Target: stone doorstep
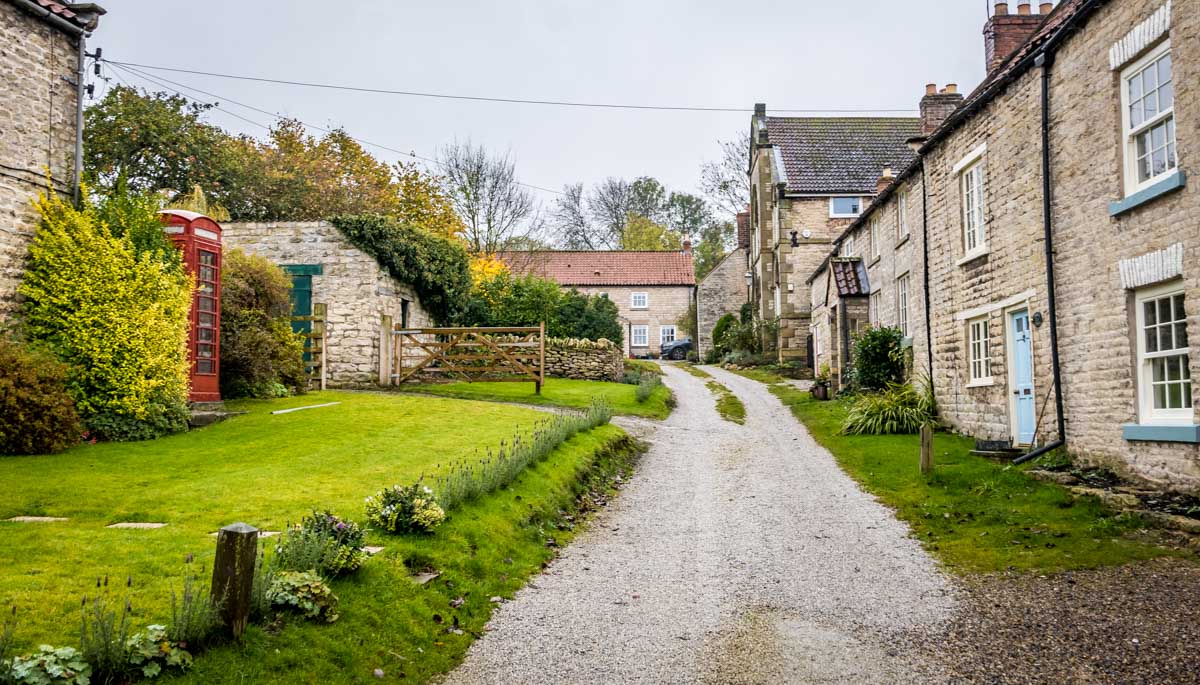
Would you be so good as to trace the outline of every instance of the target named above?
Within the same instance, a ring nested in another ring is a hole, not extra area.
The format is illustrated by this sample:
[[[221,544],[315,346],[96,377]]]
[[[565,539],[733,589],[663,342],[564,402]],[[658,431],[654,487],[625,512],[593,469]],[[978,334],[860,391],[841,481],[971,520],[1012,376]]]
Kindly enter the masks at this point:
[[[165,523],[151,522],[119,522],[106,526],[106,528],[115,529],[156,529],[164,527],[168,524]]]
[[[69,520],[64,517],[38,516],[17,516],[5,520],[10,522],[31,523],[63,522]]]
[[[1097,498],[1104,504],[1116,510],[1130,510],[1137,509],[1141,504],[1140,499],[1133,495],[1113,492],[1103,489],[1080,486],[1074,486],[1069,488],[1072,493],[1078,496],[1092,496]]]

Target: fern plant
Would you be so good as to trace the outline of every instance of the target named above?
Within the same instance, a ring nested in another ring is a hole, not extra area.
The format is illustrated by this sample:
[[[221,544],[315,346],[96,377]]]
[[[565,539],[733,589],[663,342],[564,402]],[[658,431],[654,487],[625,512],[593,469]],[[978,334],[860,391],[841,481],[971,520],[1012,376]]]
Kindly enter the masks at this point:
[[[920,389],[909,383],[890,383],[884,391],[859,395],[852,402],[842,428],[843,434],[852,435],[912,434],[919,431],[922,426],[934,420],[936,409],[931,384],[925,381]]]

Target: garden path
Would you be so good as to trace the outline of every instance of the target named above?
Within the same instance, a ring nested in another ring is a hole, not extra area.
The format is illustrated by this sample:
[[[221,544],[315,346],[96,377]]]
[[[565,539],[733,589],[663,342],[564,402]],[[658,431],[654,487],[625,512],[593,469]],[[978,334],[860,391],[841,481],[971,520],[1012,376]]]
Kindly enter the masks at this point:
[[[678,396],[679,408],[657,427],[637,426],[652,446],[619,497],[543,573],[496,611],[488,634],[474,644],[465,661],[445,682],[475,685],[487,683],[820,683],[921,682],[923,669],[898,647],[905,631],[928,631],[948,619],[956,602],[950,582],[891,512],[857,487],[782,404],[760,383],[717,369],[705,368],[745,402],[748,420],[743,427],[720,419],[703,381],[665,364],[666,382]]]

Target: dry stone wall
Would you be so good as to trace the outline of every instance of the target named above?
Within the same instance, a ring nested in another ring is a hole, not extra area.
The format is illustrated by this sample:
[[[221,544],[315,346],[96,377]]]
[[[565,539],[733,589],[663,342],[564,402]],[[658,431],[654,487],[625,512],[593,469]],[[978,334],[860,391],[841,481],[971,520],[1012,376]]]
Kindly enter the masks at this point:
[[[624,356],[620,347],[605,338],[597,341],[570,339],[547,338],[545,346],[545,372],[547,376],[575,379],[603,381],[617,381],[622,377],[624,368]]]

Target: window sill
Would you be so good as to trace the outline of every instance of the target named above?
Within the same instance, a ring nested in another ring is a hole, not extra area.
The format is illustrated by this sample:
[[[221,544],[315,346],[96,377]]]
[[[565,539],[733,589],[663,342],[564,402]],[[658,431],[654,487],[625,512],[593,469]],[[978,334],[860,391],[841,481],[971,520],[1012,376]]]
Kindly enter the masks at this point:
[[[1123,436],[1126,441],[1145,441],[1174,442],[1200,444],[1200,425],[1159,425],[1137,424],[1124,424],[1123,429]]]
[[[994,380],[991,376],[987,378],[978,379],[968,382],[965,387],[970,388],[989,387],[994,385]]]
[[[903,235],[899,238],[897,244],[896,242],[895,248],[898,248],[907,243],[910,239],[911,233]]]
[[[869,268],[874,266],[880,262],[881,258],[881,256],[875,256],[872,260],[868,265]]]
[[[1116,217],[1166,194],[1186,186],[1186,175],[1184,171],[1179,170],[1172,175],[1158,182],[1119,201],[1109,202],[1109,213],[1111,217]]]
[[[860,214],[830,214],[828,218],[835,219],[856,219],[862,215]]]
[[[955,262],[955,266],[964,266],[979,259],[988,255],[990,251],[985,246],[985,248],[971,252]]]
[[[646,311],[650,308],[648,306],[646,307],[631,307],[630,310],[633,311]]]

